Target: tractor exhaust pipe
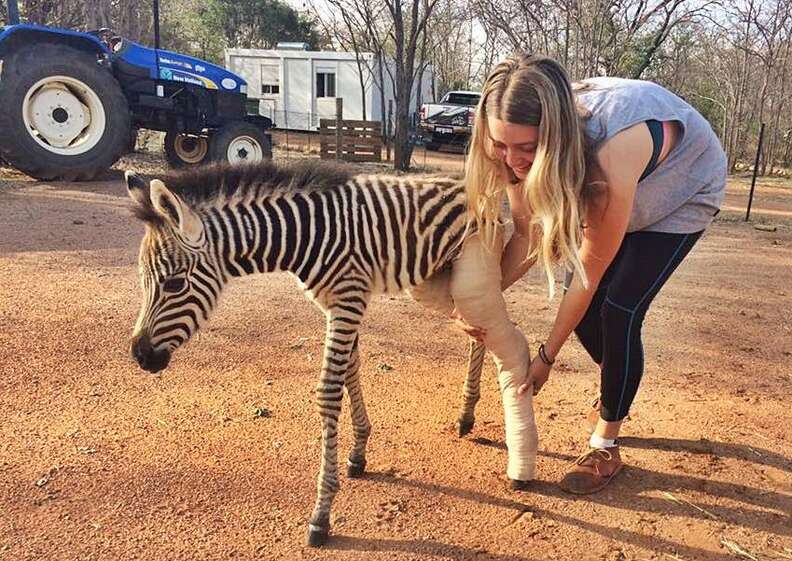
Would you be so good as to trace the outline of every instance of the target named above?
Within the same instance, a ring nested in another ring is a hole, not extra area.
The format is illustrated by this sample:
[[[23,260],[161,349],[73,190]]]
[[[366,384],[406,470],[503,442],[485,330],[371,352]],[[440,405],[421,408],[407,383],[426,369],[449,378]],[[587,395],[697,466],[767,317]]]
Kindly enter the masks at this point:
[[[160,50],[160,32],[159,9],[159,0],[153,0],[153,14],[154,36],[155,49]]]
[[[8,0],[8,17],[10,25],[16,25],[20,23],[19,16],[17,0]]]

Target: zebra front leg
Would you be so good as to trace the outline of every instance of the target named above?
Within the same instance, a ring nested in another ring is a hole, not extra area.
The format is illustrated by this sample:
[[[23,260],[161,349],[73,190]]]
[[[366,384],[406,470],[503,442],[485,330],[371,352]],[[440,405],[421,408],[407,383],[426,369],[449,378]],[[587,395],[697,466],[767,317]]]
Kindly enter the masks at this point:
[[[357,338],[357,332],[365,307],[365,301],[360,297],[363,307],[357,313],[358,305],[354,302],[332,307],[327,313],[327,326],[323,364],[319,383],[316,388],[316,401],[322,428],[322,454],[317,483],[317,496],[315,506],[309,521],[307,540],[308,545],[315,547],[323,545],[329,536],[330,526],[330,514],[333,500],[339,488],[337,457],[337,432],[344,388]]]
[[[504,412],[505,438],[508,451],[507,475],[512,481],[512,487],[516,489],[526,489],[535,472],[538,437],[534,416],[532,395],[517,396],[517,389],[524,382],[530,362],[528,343],[523,333],[511,322],[501,290],[500,263],[501,250],[494,251],[475,234],[465,241],[462,253],[454,264],[451,286],[451,292],[458,311],[467,322],[484,330],[484,343],[496,362]]]
[[[463,404],[458,421],[458,433],[460,438],[471,432],[475,421],[475,407],[480,398],[480,382],[484,359],[486,355],[486,348],[484,344],[471,338],[469,348],[469,359],[467,373],[463,387]]]
[[[351,403],[351,415],[353,426],[354,443],[347,462],[347,476],[354,478],[362,477],[365,471],[366,463],[366,446],[371,430],[371,425],[367,413],[360,384],[360,374],[359,369],[360,365],[358,347],[358,338],[356,338],[351,352],[345,386]]]

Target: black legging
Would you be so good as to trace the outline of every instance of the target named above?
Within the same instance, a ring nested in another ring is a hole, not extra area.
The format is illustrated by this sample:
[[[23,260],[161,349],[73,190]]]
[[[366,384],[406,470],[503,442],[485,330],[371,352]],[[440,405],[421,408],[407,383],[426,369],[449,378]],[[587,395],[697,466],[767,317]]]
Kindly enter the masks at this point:
[[[601,417],[607,421],[618,421],[626,417],[637,391],[643,372],[644,359],[641,332],[642,323],[649,305],[669,277],[704,232],[700,231],[692,234],[678,234],[654,232],[636,232],[627,234],[616,256],[604,275],[589,307],[575,332],[592,359],[601,366]],[[572,280],[568,275],[566,285]]]

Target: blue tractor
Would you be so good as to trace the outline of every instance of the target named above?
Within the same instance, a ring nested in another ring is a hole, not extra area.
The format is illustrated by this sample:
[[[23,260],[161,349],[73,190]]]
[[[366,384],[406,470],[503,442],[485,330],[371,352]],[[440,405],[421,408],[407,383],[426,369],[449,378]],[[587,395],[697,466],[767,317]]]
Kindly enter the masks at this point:
[[[246,114],[247,84],[242,78],[220,67],[198,59],[160,49],[158,1],[153,2],[155,48],[151,49],[117,36],[107,29],[83,32],[29,24],[20,24],[16,0],[8,0],[10,26],[0,27],[0,158],[27,174],[38,179],[91,180],[102,174],[133,146],[138,128],[165,132],[164,148],[168,163],[177,167],[198,165],[209,161],[252,162],[271,157],[271,120],[263,116]]]

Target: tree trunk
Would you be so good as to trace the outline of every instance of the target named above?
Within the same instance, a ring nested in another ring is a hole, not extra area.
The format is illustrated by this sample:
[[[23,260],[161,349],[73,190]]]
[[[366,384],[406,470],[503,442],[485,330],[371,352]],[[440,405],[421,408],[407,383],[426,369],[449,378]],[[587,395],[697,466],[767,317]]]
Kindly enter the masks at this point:
[[[410,115],[408,110],[410,103],[411,88],[403,84],[398,87],[399,93],[396,103],[395,130],[394,145],[394,169],[401,171],[409,171],[412,157],[413,146],[409,138],[410,123],[409,120]]]
[[[381,52],[375,56],[377,57],[377,63],[379,79],[379,89],[381,108],[381,120],[383,127],[383,134],[387,133],[389,129],[387,127],[387,110],[385,100],[384,75],[383,66],[385,62],[384,58]],[[390,142],[389,138],[386,142]]]
[[[84,6],[85,8],[85,20],[88,30],[93,29],[108,28],[112,27],[110,15],[111,8],[108,0],[85,0]]]
[[[732,173],[736,168],[737,161],[743,150],[744,118],[744,111],[745,97],[748,83],[749,63],[748,65],[749,53],[749,45],[751,22],[754,13],[753,9],[754,5],[753,0],[750,1],[745,30],[743,48],[743,59],[741,67],[741,72],[736,100],[736,105],[734,113],[735,117],[732,121],[733,125],[732,136],[730,140],[728,169]]]
[[[782,60],[781,74],[778,78],[772,105],[771,103],[770,113],[773,117],[773,124],[771,128],[771,137],[767,152],[767,161],[770,167],[770,174],[772,174],[775,163],[781,132],[781,115],[785,113],[786,97],[786,91],[790,54],[790,46],[792,46],[792,41],[787,39],[784,54]]]

